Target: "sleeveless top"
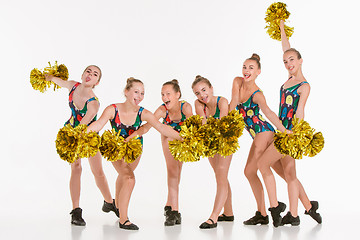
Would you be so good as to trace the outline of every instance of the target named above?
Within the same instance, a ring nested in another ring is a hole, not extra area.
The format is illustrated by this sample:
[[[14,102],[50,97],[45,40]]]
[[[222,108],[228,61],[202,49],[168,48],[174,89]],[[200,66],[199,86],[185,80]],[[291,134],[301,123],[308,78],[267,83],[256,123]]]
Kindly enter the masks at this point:
[[[293,126],[292,123],[293,116],[295,115],[297,109],[300,96],[297,91],[304,83],[308,84],[308,82],[304,81],[291,87],[285,89],[283,84],[280,89],[280,97],[279,112],[278,116],[283,125],[286,129],[291,130]]]
[[[180,121],[174,121],[170,120],[168,109],[167,109],[165,104],[162,104],[162,106],[164,106],[166,110],[166,115],[163,119],[163,124],[169,125],[170,126],[175,130],[178,132],[180,132],[181,128],[181,126],[186,119],[186,117],[182,110],[183,110],[183,105],[187,102],[185,101],[181,101],[181,117]]]
[[[254,138],[257,133],[265,132],[266,131],[270,131],[275,132],[275,131],[271,124],[266,121],[262,116],[260,113],[260,109],[258,104],[254,103],[253,99],[254,95],[258,92],[260,92],[259,88],[252,94],[246,102],[237,105],[236,109],[240,111],[238,112],[243,116],[246,130],[248,131],[252,138]]]
[[[217,98],[217,102],[215,114],[212,116],[216,119],[220,119],[220,110],[218,104],[221,97],[219,95]],[[204,104],[204,110],[205,116],[207,119],[206,108],[206,104]]]
[[[142,112],[144,108],[142,107],[139,108],[135,122],[133,125],[127,125],[123,124],[120,120],[119,112],[117,107],[116,104],[112,104],[115,110],[115,114],[114,118],[110,120],[110,123],[113,129],[117,132],[121,131],[120,132],[120,137],[121,135],[124,139],[131,135],[132,133],[140,128],[142,122],[141,117]],[[143,138],[142,136],[138,138],[140,139],[142,144],[143,144]]]
[[[70,118],[64,125],[70,124],[73,127],[75,127],[79,125],[82,118],[86,115],[87,109],[87,104],[92,101],[97,100],[95,101],[99,101],[97,97],[93,97],[89,99],[86,101],[84,106],[81,110],[76,107],[73,101],[73,95],[75,90],[80,84],[78,81],[72,88],[69,93],[69,104],[71,111],[71,116]],[[97,115],[95,115],[93,119],[88,123],[88,126],[95,121],[96,121],[97,117]]]

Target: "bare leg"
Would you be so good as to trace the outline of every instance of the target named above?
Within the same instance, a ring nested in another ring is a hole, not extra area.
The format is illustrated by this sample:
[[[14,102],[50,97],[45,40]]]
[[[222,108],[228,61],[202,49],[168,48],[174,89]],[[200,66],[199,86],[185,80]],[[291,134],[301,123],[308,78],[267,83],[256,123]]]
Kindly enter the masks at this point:
[[[169,148],[168,141],[171,140],[163,136],[161,137],[163,150],[166,162],[167,170],[168,195],[166,206],[171,206],[173,212],[174,211],[178,211],[179,207],[178,205],[179,193],[179,188],[182,166],[182,162],[180,162],[174,159],[169,150]]]
[[[257,203],[257,209],[263,216],[267,216],[266,207],[265,209],[264,191],[260,180],[257,174],[258,168],[258,162],[259,158],[268,146],[272,140],[273,136],[273,132],[261,132],[263,133],[258,133],[255,137],[250,150],[247,161],[244,171],[245,175],[249,182],[253,192],[255,198]]]
[[[102,167],[102,160],[100,152],[98,152],[94,157],[90,157],[89,160],[90,167],[95,179],[96,184],[103,196],[105,201],[109,203],[113,202],[107,180]]]
[[[230,165],[232,157],[232,155],[228,156],[224,158],[222,157],[218,154],[216,154],[213,158],[209,158],[209,161],[214,170],[217,184],[217,190],[214,205],[213,210],[210,216],[210,220],[211,219],[215,222],[217,222],[218,215],[219,215],[221,211],[224,206],[228,196],[229,187],[229,183],[227,178]],[[209,220],[206,221],[210,224],[213,223]]]
[[[78,208],[79,206],[80,195],[81,185],[81,174],[82,170],[81,163],[81,159],[79,159],[74,162],[74,163],[71,164],[71,174],[69,186],[70,188],[70,193],[72,201],[73,209]]]
[[[281,163],[284,169],[285,177],[287,179],[288,191],[290,207],[290,211],[293,217],[297,217],[298,213],[298,209],[299,189],[299,182],[297,179],[296,174],[295,161],[292,157],[287,156],[282,159],[281,158]]]
[[[272,207],[277,207],[278,203],[276,191],[276,184],[274,176],[270,168],[270,166],[274,165],[275,162],[280,160],[283,156],[276,150],[273,144],[270,144],[258,161],[258,166],[261,173],[267,190],[271,208]]]
[[[232,199],[232,195],[231,188],[229,182],[228,183],[228,195],[226,201],[224,205],[224,209],[223,214],[227,216],[233,216]]]
[[[297,179],[299,191],[299,198],[303,205],[307,212],[308,211],[309,211],[311,207],[312,206],[308,197],[301,182]],[[272,166],[272,167],[278,175],[286,181],[283,167],[281,163],[281,161],[276,161]]]
[[[128,164],[123,161],[123,159],[112,163],[119,175],[117,181],[117,185],[119,188],[119,193],[120,194],[115,197],[119,207],[120,219],[120,223],[123,224],[128,218],[128,208],[130,199],[135,183],[135,178],[134,171],[138,164],[141,156],[132,163]],[[120,184],[118,184],[118,180],[119,181],[123,182]],[[129,222],[125,225],[130,225],[131,223]]]

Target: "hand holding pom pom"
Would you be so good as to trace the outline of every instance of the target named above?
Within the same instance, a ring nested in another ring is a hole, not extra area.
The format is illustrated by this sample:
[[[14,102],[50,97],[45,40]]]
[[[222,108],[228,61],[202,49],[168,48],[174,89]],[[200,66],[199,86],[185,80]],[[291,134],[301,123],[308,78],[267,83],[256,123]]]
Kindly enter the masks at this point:
[[[278,2],[270,5],[267,10],[265,20],[267,24],[268,25],[264,28],[267,29],[267,32],[271,38],[276,40],[281,41],[280,23],[282,19],[284,21],[289,18],[290,14],[291,13],[287,11],[286,6],[288,6],[284,3]],[[284,24],[284,28],[287,38],[291,37],[294,31],[294,27],[289,27]]]
[[[57,64],[57,61],[55,61],[55,65],[53,66],[52,67],[49,61],[49,67],[44,68],[43,72],[36,68],[33,69],[30,74],[30,82],[33,88],[34,89],[44,93],[51,85],[52,84],[54,84],[54,90],[60,88],[59,86],[52,82],[47,80],[46,76],[52,75],[53,76],[58,77],[64,80],[68,80],[69,75],[68,70],[66,66],[62,64],[60,65]]]

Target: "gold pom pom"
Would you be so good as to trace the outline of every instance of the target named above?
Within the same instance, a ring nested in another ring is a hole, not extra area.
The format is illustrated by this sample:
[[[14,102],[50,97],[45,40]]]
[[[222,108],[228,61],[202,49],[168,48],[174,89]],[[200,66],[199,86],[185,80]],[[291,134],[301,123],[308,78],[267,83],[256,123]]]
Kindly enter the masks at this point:
[[[301,159],[307,146],[309,145],[311,140],[312,140],[314,129],[312,129],[308,123],[301,118],[300,122],[298,118],[294,117],[292,121],[293,126],[292,130],[292,134],[283,133],[279,132],[275,133],[274,140],[274,144],[277,150],[282,154],[288,155],[295,159]]]
[[[60,88],[58,85],[50,81],[46,81],[44,75],[46,74],[53,75],[60,78],[64,80],[68,80],[69,75],[68,70],[66,66],[62,64],[60,65],[57,64],[57,61],[55,61],[55,65],[51,67],[50,61],[48,67],[45,67],[43,71],[38,70],[40,69],[35,68],[31,71],[30,76],[30,82],[33,88],[34,89],[44,93],[48,87],[49,88],[53,83],[54,85],[54,90]]]
[[[80,158],[88,158],[96,155],[96,154],[99,150],[101,139],[97,132],[90,131],[92,132],[86,133],[86,130],[87,128],[85,124],[84,126],[86,127],[83,131],[82,129],[83,134],[81,138],[79,140],[79,152]],[[78,127],[81,126],[80,124]]]
[[[126,147],[126,151],[124,157],[124,161],[127,163],[131,163],[135,161],[142,153],[142,147],[141,140],[136,137],[134,137],[127,142],[125,143]]]
[[[221,118],[218,125],[219,127],[219,135],[218,142],[219,140],[218,147],[218,152],[221,156],[225,157],[230,155],[234,153],[239,149],[238,138],[242,135],[245,124],[242,115],[240,115],[238,111],[234,110],[228,113],[228,115]]]
[[[220,133],[218,123],[219,125],[219,119],[216,119],[212,117],[209,117],[206,122],[206,124],[202,126],[199,130],[201,132],[201,136],[203,140],[203,143],[204,147],[202,152],[202,156],[205,157],[214,157],[214,155],[218,152],[219,148],[219,143]]]
[[[112,131],[106,130],[101,137],[100,151],[103,157],[107,158],[107,160],[112,162],[123,159],[127,163],[132,163],[141,155],[142,151],[142,147],[141,140],[135,137],[126,143],[124,138],[120,135],[120,131],[116,133],[115,129],[110,130]]]
[[[33,89],[38,90],[43,93],[47,90],[46,89],[50,87],[51,83],[50,81],[46,81],[44,75],[39,69],[35,68],[31,71],[30,76],[30,82],[33,88]]]
[[[202,117],[197,115],[193,115],[184,121],[183,125],[181,127],[180,135],[183,139],[183,141],[175,140],[169,142],[169,149],[174,158],[179,161],[184,162],[192,162],[199,161],[202,154],[203,154],[204,150],[203,135],[203,131],[199,131],[202,127]]]
[[[325,141],[324,142],[324,138],[321,132],[318,132],[314,134],[312,139],[310,143],[307,147],[304,152],[304,155],[311,157],[312,157],[316,155],[323,149]]]
[[[124,139],[121,135],[120,137],[120,132],[116,132],[113,128],[111,131],[107,130],[102,134],[101,139],[101,143],[99,148],[101,153],[103,157],[107,158],[107,160],[113,162],[119,160],[123,158],[126,152],[126,147],[124,143]]]
[[[286,6],[288,6],[284,3],[278,2],[270,5],[267,10],[265,20],[267,24],[268,25],[264,28],[267,29],[267,32],[271,38],[276,40],[281,41],[280,24],[280,20],[284,20],[284,21],[289,18],[290,14],[291,13],[287,11]],[[284,29],[287,37],[291,37],[294,31],[294,27],[289,27],[285,25]]]
[[[57,152],[62,160],[72,163],[76,161],[79,157],[79,140],[78,142],[79,135],[78,131],[73,128],[69,123],[59,130],[55,143],[56,141],[56,148]]]

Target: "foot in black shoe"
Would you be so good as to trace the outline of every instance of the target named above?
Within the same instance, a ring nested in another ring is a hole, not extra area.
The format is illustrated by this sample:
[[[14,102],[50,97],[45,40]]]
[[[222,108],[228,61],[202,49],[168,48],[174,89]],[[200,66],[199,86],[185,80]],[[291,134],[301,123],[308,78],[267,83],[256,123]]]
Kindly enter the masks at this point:
[[[116,215],[118,218],[119,216],[119,211],[116,207],[115,203],[115,199],[114,198],[112,203],[109,203],[104,200],[103,207],[102,206],[102,211],[107,212],[113,211]]]
[[[220,214],[222,215],[218,216],[218,220],[216,221],[234,221],[234,216],[227,216],[224,214]]]
[[[70,212],[71,216],[71,224],[73,224],[79,226],[85,226],[86,224],[86,223],[82,217],[82,209],[80,208],[76,208],[74,209]]]
[[[170,206],[165,206],[164,209],[164,216],[167,216],[168,214],[172,209],[172,207]]]
[[[176,224],[181,224],[181,214],[177,211],[168,211],[166,217],[166,219],[164,223],[165,226],[174,226]]]
[[[258,224],[265,225],[269,223],[269,219],[268,216],[264,216],[258,211],[256,211],[255,216],[243,222],[244,225],[256,225]]]
[[[273,219],[273,223],[274,227],[276,227],[280,226],[281,222],[281,217],[280,213],[286,210],[286,204],[282,203],[283,202],[278,202],[278,206],[276,207],[272,207],[268,209],[271,213],[272,219]]]
[[[281,225],[290,224],[293,226],[298,226],[300,224],[300,220],[299,216],[295,217],[293,217],[290,211],[282,218]]]
[[[312,206],[309,211],[305,211],[305,214],[310,215],[317,223],[321,224],[322,222],[322,218],[320,214],[316,212],[319,206],[318,202],[316,201],[310,201],[310,202]]]
[[[131,224],[129,220],[130,219],[126,220],[122,225],[119,221],[119,227],[123,229],[130,230],[139,230],[138,226],[132,223]],[[126,223],[130,223],[130,224],[126,224]]]
[[[211,221],[211,224],[207,223],[208,222],[204,222],[198,227],[201,229],[208,229],[215,228],[217,227],[217,223],[215,223],[212,219],[208,219]]]

